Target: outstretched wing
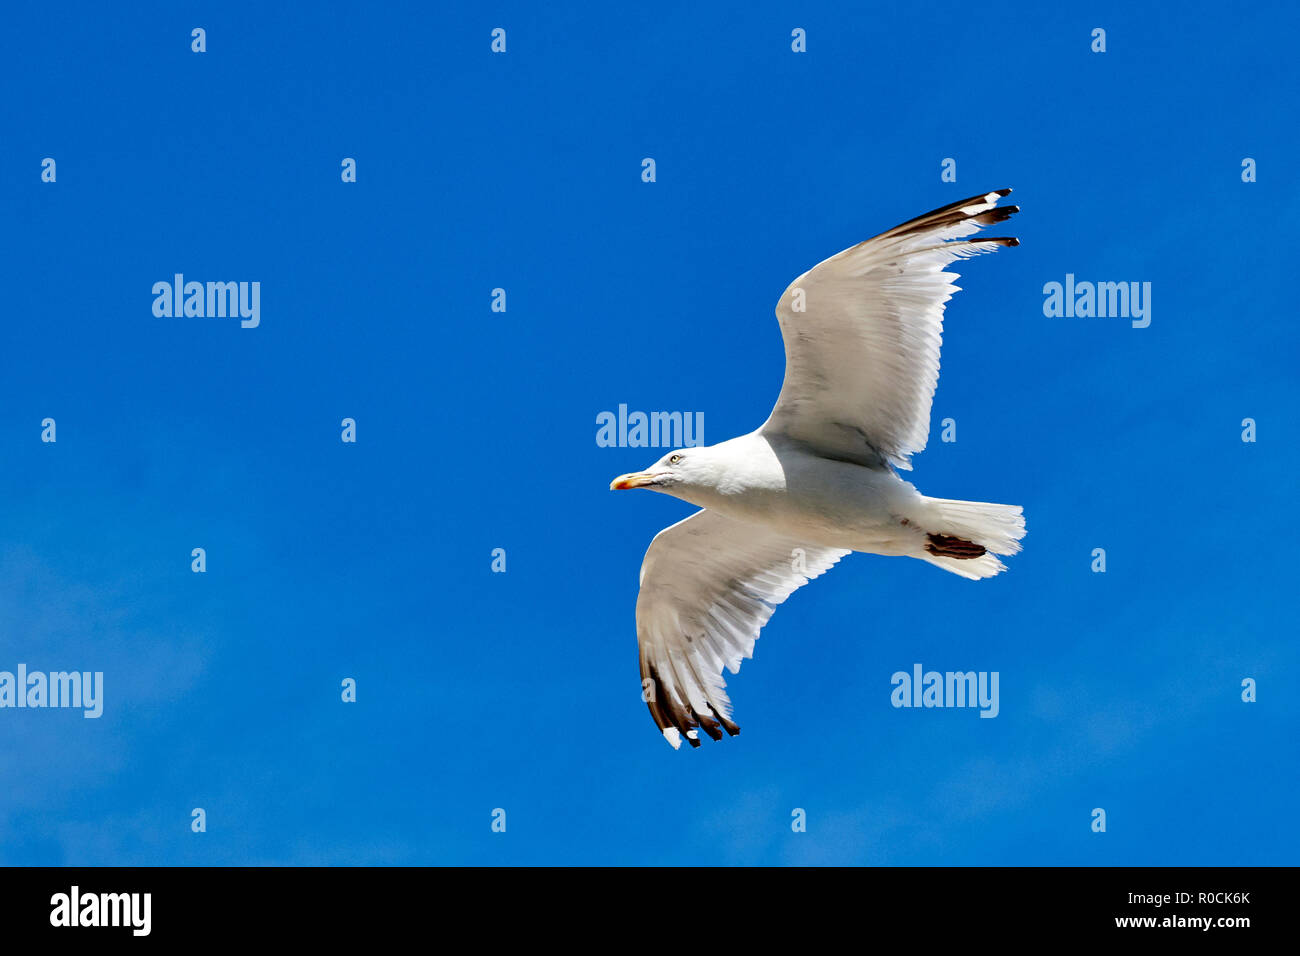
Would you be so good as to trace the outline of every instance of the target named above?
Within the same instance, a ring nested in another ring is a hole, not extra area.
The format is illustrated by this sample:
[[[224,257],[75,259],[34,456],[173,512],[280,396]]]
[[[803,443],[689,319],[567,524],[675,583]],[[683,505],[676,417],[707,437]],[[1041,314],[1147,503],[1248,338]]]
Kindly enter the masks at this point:
[[[787,371],[778,401],[762,431],[788,435],[825,456],[880,468],[887,462],[910,471],[909,455],[926,447],[931,403],[937,381],[944,305],[958,288],[953,284],[958,275],[943,270],[951,261],[1017,243],[1018,239],[1002,237],[962,239],[1019,211],[1017,206],[997,207],[998,200],[1012,191],[1005,188],[943,207],[836,254],[797,278],[783,294],[776,309],[785,345]]]
[[[698,727],[719,741],[723,728],[733,736],[740,730],[731,720],[731,706],[722,676],[724,665],[735,675],[743,658],[751,657],[755,640],[774,611],[794,590],[826,571],[850,551],[808,545],[765,528],[702,510],[656,534],[643,561],[636,613],[643,693],[656,724],[676,749],[684,734],[692,746],[699,747]]]

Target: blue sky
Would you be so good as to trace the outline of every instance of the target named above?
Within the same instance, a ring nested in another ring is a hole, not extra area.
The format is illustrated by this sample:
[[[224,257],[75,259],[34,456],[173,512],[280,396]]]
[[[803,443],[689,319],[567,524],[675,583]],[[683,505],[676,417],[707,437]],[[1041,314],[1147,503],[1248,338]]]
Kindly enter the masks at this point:
[[[1291,597],[1298,442],[1290,226],[1297,218],[1294,11],[1282,3],[1138,10],[1114,2],[1054,11],[1030,4],[670,6],[628,9],[315,5],[312,10],[154,3],[127,10],[86,4],[11,9],[0,42],[5,319],[0,331],[0,668],[104,671],[105,713],[0,709],[0,862],[11,864],[980,864],[1294,864],[1298,657]],[[1011,185],[1021,246],[968,263],[949,311],[930,445],[908,477],[930,495],[1023,504],[1030,532],[1006,575],[976,584],[912,560],[856,554],[782,606],[730,688],[743,735],[690,752],[667,748],[639,699],[634,613],[640,560],[653,534],[693,509],[668,497],[609,493],[609,479],[658,459],[661,450],[597,447],[595,416],[616,409],[703,411],[708,442],[750,431],[767,417],[784,368],[774,303],[791,278],[830,254],[942,203]],[[891,708],[889,675],[913,666],[1000,672],[1001,714]],[[191,279],[260,281],[261,323],[153,316],[151,286],[180,272]],[[1043,315],[1044,283],[1078,279],[1152,282],[1152,324]],[[937,422],[955,418],[958,441],[940,443]],[[507,29],[507,53],[489,52],[492,28]],[[191,28],[207,30],[207,53],[191,53]],[[207,573],[190,572],[193,547],[207,549]],[[340,442],[342,418],[357,420],[358,442]],[[492,548],[507,549],[507,573],[491,573]],[[342,158],[357,159],[357,183],[340,181]],[[943,158],[957,159],[957,183],[940,182]],[[1092,808],[1106,808],[1107,833],[1090,831]],[[357,680],[357,703],[340,701],[342,678]],[[207,811],[207,833],[190,832],[192,808]],[[1242,183],[1242,158],[1258,161],[1258,182]],[[790,51],[793,28],[806,29],[808,53]],[[1258,702],[1240,701],[1244,677],[1258,681]],[[39,440],[44,417],[57,420],[57,443]],[[1107,30],[1106,53],[1089,51],[1094,27]],[[1092,549],[1106,549],[1107,573],[1090,571]],[[657,182],[641,182],[642,158],[656,159]],[[807,811],[807,833],[791,832],[792,809]],[[57,182],[40,181],[44,157],[57,160]]]

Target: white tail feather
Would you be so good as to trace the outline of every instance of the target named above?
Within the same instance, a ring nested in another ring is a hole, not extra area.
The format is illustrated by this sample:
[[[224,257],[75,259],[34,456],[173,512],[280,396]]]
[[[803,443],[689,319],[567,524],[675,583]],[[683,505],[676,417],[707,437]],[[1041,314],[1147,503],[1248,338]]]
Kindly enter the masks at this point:
[[[930,534],[950,535],[982,546],[989,552],[977,558],[961,558],[922,552],[918,556],[939,567],[970,579],[980,579],[993,576],[1005,570],[1005,565],[994,555],[1010,555],[1021,551],[1020,541],[1027,532],[1021,506],[932,498],[927,498],[926,503],[931,516],[925,530]]]

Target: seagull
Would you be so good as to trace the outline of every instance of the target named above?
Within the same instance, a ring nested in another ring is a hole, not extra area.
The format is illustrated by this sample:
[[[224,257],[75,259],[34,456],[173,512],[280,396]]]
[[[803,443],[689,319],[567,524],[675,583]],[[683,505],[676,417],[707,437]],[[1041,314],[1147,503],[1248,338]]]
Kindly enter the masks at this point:
[[[672,451],[647,469],[613,479],[610,490],[645,488],[677,497],[703,509],[656,534],[642,562],[636,615],[643,697],[657,726],[675,750],[684,738],[699,748],[699,728],[715,740],[739,733],[721,671],[736,674],[777,605],[853,551],[918,558],[968,579],[986,579],[1006,569],[998,557],[1017,553],[1026,530],[1021,507],[927,497],[897,474],[927,442],[932,397],[937,383],[943,314],[959,276],[943,269],[955,260],[1020,243],[1013,237],[975,237],[982,227],[1005,221],[1019,209],[997,203],[1012,190],[1002,189],[944,206],[840,252],[800,276],[783,292],[776,309],[786,354],[785,379],[770,418],[754,432],[716,444]]]

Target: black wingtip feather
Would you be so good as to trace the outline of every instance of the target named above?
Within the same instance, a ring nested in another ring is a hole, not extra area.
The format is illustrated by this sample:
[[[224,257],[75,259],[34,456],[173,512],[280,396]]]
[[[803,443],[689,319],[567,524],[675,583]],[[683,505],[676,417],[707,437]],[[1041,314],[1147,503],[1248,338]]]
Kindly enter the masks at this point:
[[[1017,211],[1017,207],[1007,207],[1011,210],[1002,215],[1002,208],[995,207],[971,215],[963,210],[973,205],[987,203],[989,196],[1003,197],[1011,192],[1010,188],[980,194],[957,201],[931,211],[892,228],[868,241],[907,236],[921,231],[940,228],[967,220],[972,220],[978,223],[998,222]]]
[[[718,722],[707,715],[697,713],[696,716],[701,726],[711,739],[715,741],[720,741],[723,736],[722,730],[719,726]],[[710,704],[710,711],[716,713]]]
[[[643,654],[641,660],[641,670],[643,682],[648,679],[651,683],[646,703],[655,723],[661,731],[674,729],[694,748],[701,747],[700,728],[713,740],[721,741],[724,729],[729,736],[737,736],[740,731],[739,726],[723,715],[710,703],[706,703],[708,713],[697,713],[688,702],[678,702],[668,693],[656,668]]]
[[[713,716],[722,726],[730,736],[737,736],[740,731],[739,726],[718,712],[710,703],[709,708]],[[713,738],[716,740],[721,739],[720,736]]]
[[[1003,207],[997,207],[987,212],[978,215],[972,218],[972,221],[981,225],[990,225],[1005,221],[1020,211],[1020,207],[1015,205]]]

